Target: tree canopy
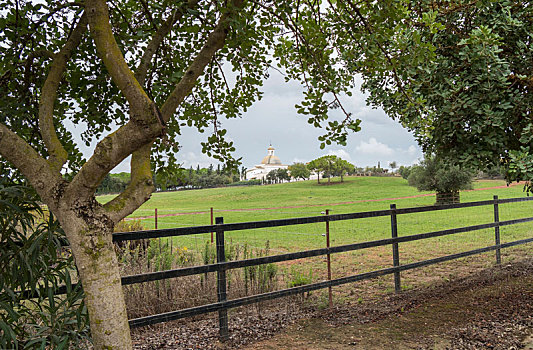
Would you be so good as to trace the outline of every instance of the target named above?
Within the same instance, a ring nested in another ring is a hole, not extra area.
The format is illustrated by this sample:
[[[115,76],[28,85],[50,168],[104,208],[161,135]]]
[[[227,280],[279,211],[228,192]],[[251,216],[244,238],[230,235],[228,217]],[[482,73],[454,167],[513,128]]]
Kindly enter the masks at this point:
[[[328,183],[330,183],[331,177],[335,176],[339,176],[341,178],[341,182],[343,182],[343,178],[345,174],[349,172],[351,173],[355,170],[355,166],[347,161],[334,155],[326,155],[313,160],[307,164],[307,168],[312,171],[316,172],[318,176],[317,179],[318,183],[320,183],[320,173],[324,177],[328,178]]]
[[[302,163],[298,162],[289,166],[288,169],[291,177],[295,179],[300,179],[304,180],[309,179],[309,178],[311,174],[309,169],[305,163]]]
[[[344,54],[351,63],[352,70],[363,75],[363,88],[370,94],[368,102],[384,108],[387,114],[412,130],[425,153],[434,153],[455,163],[481,169],[501,165],[509,170],[507,180],[533,179],[533,154],[532,112],[533,100],[533,25],[530,1],[481,0],[477,1],[462,0],[453,2],[415,1],[396,1],[396,9],[387,2],[374,2],[365,26],[355,26],[359,31],[376,31],[371,43],[380,58],[368,57],[369,47],[358,44],[357,39],[345,46]],[[345,18],[346,22],[366,13],[352,10]],[[388,21],[381,21],[382,12],[393,12]]]

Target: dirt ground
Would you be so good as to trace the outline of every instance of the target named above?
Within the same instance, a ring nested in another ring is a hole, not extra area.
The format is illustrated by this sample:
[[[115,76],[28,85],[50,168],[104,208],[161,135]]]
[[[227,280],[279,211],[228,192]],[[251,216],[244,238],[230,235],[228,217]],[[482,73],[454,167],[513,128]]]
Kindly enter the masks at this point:
[[[398,295],[390,295],[377,302],[366,305],[343,305],[330,310],[326,310],[320,315],[298,322],[273,338],[248,346],[247,349],[261,350],[272,349],[524,349],[533,349],[533,260],[529,259],[499,268],[486,269],[475,275],[436,285],[432,287],[404,292]]]
[[[439,264],[434,271],[426,269],[417,270],[416,275],[405,278],[420,278],[422,274],[438,273],[441,277],[397,294],[382,290],[384,282],[379,279],[363,284],[348,285],[343,290],[335,290],[335,306],[328,309],[324,293],[316,293],[308,299],[301,297],[230,311],[230,339],[224,343],[217,341],[217,322],[214,317],[195,321],[179,321],[152,328],[137,329],[133,334],[135,349],[247,349],[251,350],[284,349],[493,349],[533,349],[533,258],[527,253],[513,260],[507,257],[502,266],[494,266],[490,263],[483,263],[484,259],[460,260],[453,264],[462,266],[461,273],[454,272],[453,277],[444,277],[447,269],[457,271],[456,266]]]

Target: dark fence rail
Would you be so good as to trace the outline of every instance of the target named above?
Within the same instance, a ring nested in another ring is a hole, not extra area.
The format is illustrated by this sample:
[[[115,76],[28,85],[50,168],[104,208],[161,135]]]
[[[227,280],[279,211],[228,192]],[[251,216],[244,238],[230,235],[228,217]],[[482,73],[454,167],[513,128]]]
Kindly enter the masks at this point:
[[[384,210],[324,216],[318,216],[283,219],[235,223],[216,225],[208,225],[167,229],[149,230],[115,233],[113,235],[113,241],[117,242],[143,239],[200,234],[214,232],[218,229],[225,231],[232,231],[274,227],[317,223],[329,221],[335,221],[387,216],[391,215],[392,209]],[[439,205],[396,209],[396,215],[442,210],[471,207],[493,205],[496,201],[500,204],[515,202],[529,201],[533,200],[533,197],[524,197],[522,198],[499,199],[444,205]]]
[[[272,292],[255,295],[191,308],[144,317],[133,319],[129,321],[131,327],[137,327],[155,324],[222,310],[274,299],[316,290],[355,282],[401,272],[434,264],[491,251],[527,243],[533,242],[533,238],[526,239],[493,246],[473,250],[441,257],[379,270],[331,280],[314,283]]]
[[[533,217],[529,217],[503,221],[499,221],[499,204],[532,201],[533,197],[501,199],[494,195],[494,200],[489,200],[456,204],[396,209],[394,204],[387,210],[285,219],[223,224],[223,218],[218,218],[215,225],[118,233],[113,234],[113,242],[143,239],[190,235],[216,232],[217,263],[128,276],[122,277],[122,284],[126,285],[186,276],[217,272],[217,290],[218,302],[206,305],[133,319],[129,321],[131,327],[139,327],[212,312],[219,312],[220,337],[225,340],[228,336],[228,309],[320,289],[373,278],[394,273],[395,291],[401,291],[400,272],[464,257],[496,250],[496,263],[501,263],[500,249],[533,242],[533,237],[502,244],[500,242],[500,227],[525,223],[533,221]],[[382,269],[360,274],[305,285],[226,301],[226,270],[293,260],[371,248],[386,245],[393,245],[393,267]],[[225,261],[224,250],[224,232],[284,226],[358,219],[391,216],[391,238],[323,248],[235,261]],[[494,245],[486,247],[407,264],[400,265],[398,244],[437,237],[475,231],[494,227],[495,232]],[[488,223],[398,237],[397,215],[482,206],[494,206],[494,221]]]

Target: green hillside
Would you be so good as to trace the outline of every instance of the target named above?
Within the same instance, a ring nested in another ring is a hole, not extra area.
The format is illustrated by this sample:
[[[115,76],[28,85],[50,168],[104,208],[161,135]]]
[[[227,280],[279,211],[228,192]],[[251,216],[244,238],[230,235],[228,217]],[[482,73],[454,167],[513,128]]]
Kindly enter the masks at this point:
[[[159,214],[166,214],[182,212],[205,211],[212,207],[217,211],[222,210],[239,209],[274,208],[293,206],[298,207],[304,207],[313,206],[313,209],[305,208],[284,209],[283,212],[316,212],[328,208],[336,212],[371,210],[388,207],[388,203],[394,202],[400,207],[427,205],[434,203],[434,197],[427,197],[398,199],[382,202],[370,202],[341,205],[331,205],[341,203],[415,196],[431,192],[419,192],[414,188],[407,185],[407,181],[398,177],[347,177],[344,183],[336,182],[329,185],[323,183],[319,184],[315,181],[305,181],[271,185],[242,187],[233,187],[154,193],[151,199],[141,206],[131,217],[149,216],[154,214],[154,208],[158,209]],[[494,195],[498,195],[502,198],[525,196],[521,186],[514,186],[504,188],[479,191],[461,192],[461,201],[469,201],[489,199]],[[474,188],[480,188],[504,186],[506,182],[497,180],[483,180],[474,183]],[[100,196],[98,201],[105,202],[110,200],[113,196]]]
[[[158,228],[167,228],[210,224],[210,208],[214,207],[214,216],[223,216],[225,223],[319,215],[328,208],[331,214],[388,209],[391,203],[396,203],[398,208],[431,205],[436,201],[434,196],[411,197],[427,194],[407,185],[406,181],[400,178],[384,177],[350,177],[345,182],[328,185],[309,181],[260,186],[220,188],[159,193],[154,193],[151,199],[135,212],[130,217],[143,217],[142,222],[146,229],[154,228],[154,210],[158,209]],[[237,242],[245,242],[257,247],[264,246],[267,239],[275,250],[288,251],[303,248],[321,247],[324,243],[324,225],[313,224],[227,233],[226,237]],[[428,213],[403,215],[398,218],[400,235],[410,234],[489,222],[493,220],[493,207],[488,206]],[[335,222],[331,224],[333,244],[342,244],[350,242],[383,238],[390,236],[390,217],[382,217],[351,221]],[[501,188],[462,192],[461,197],[462,202],[492,199],[494,194],[502,198],[521,197],[525,196],[521,186],[506,187],[505,181],[477,181],[473,188],[480,189],[491,187],[504,186]],[[500,218],[504,220],[531,215],[533,203],[502,204]],[[200,248],[210,239],[209,234],[175,238],[178,245]],[[444,241],[454,239],[454,245],[470,241],[468,234],[438,239]],[[504,240],[514,237],[515,232],[522,232],[516,227],[501,228],[503,233],[514,233],[504,236]],[[491,229],[478,234],[476,240],[490,242]],[[112,196],[103,196],[98,199],[104,202]]]

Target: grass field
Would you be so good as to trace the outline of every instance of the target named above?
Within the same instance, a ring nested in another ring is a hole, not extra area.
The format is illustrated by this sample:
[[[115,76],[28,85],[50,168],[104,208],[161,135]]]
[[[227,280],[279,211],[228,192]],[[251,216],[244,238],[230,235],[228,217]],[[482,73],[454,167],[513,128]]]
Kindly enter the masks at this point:
[[[379,177],[348,177],[344,183],[325,184],[317,185],[316,180],[264,186],[236,187],[157,193],[130,217],[154,216],[154,208],[158,208],[158,228],[167,228],[210,224],[209,208],[214,207],[215,216],[223,216],[226,223],[319,215],[328,208],[332,214],[388,209],[392,202],[400,208],[431,205],[436,200],[434,196],[402,198],[430,193],[418,191],[401,178]],[[274,253],[324,247],[324,224],[313,224],[286,227],[229,232],[225,236],[233,242],[245,242],[253,247],[264,247],[267,240]],[[404,235],[489,222],[493,220],[493,206],[486,206],[425,213],[402,215],[398,217],[399,234]],[[385,238],[390,236],[390,217],[383,217],[337,222],[331,223],[331,237],[333,245]],[[437,244],[444,243],[446,250],[451,251],[457,246],[477,246],[491,242],[493,229],[433,239]],[[465,202],[492,199],[493,195],[505,198],[525,197],[521,185],[502,188],[461,192],[461,201]],[[533,204],[527,202],[500,205],[500,220],[531,216]],[[201,250],[210,234],[174,238],[175,245]],[[529,224],[502,228],[502,242],[529,236]],[[485,180],[475,182],[474,189],[480,189],[505,185],[505,181]],[[141,221],[147,229],[154,228],[154,218],[146,218]],[[403,246],[426,245],[428,241],[406,244]],[[113,196],[102,196],[98,199],[104,203]],[[165,217],[163,215],[182,213],[182,215]],[[527,226],[528,234],[522,233]],[[388,198],[398,199],[381,200]]]
[[[341,183],[326,185],[310,181],[262,186],[236,187],[157,193],[129,218],[140,218],[146,229],[154,229],[154,209],[158,209],[158,228],[168,228],[210,224],[210,207],[214,208],[215,216],[222,216],[227,223],[321,215],[326,209],[335,214],[388,209],[393,202],[400,208],[433,205],[435,198],[408,186],[406,181],[400,178],[378,177],[352,177]],[[325,223],[271,228],[226,232],[227,253],[235,259],[261,255],[271,255],[325,247]],[[493,205],[402,215],[397,216],[399,236],[492,222],[494,218]],[[400,263],[404,264],[487,246],[494,244],[494,228],[400,244]],[[388,238],[391,236],[390,216],[383,217],[330,222],[331,246]],[[392,266],[392,250],[390,246],[374,248],[331,255],[333,279]],[[172,246],[173,262],[168,268],[204,264],[206,253],[214,254],[214,246],[209,244],[210,234],[163,238],[157,244]],[[446,263],[402,273],[402,289],[428,281],[432,278],[447,278],[461,269],[468,270],[494,263],[494,252],[483,255]],[[277,264],[277,288],[324,279],[326,274],[325,256],[291,261]],[[466,202],[492,199],[494,195],[504,198],[526,197],[521,185],[505,187],[505,181],[479,181],[474,184],[475,191],[461,192],[461,201]],[[336,288],[336,300],[357,298],[363,287],[372,285],[373,295],[393,290],[392,277],[386,276],[367,284],[363,283]],[[500,221],[532,216],[533,202],[500,204]],[[501,227],[501,243],[532,237],[532,223]],[[533,245],[529,244],[502,251],[504,262],[533,253]],[[233,281],[229,298],[240,295],[236,286],[247,280],[245,271],[232,270],[228,278]],[[124,274],[132,274],[162,269],[157,263],[153,263],[147,268],[139,265],[137,270],[125,269]],[[197,304],[174,305],[169,301],[165,303],[158,302],[156,306],[167,304],[168,310],[154,308],[151,312],[163,312]],[[203,276],[190,276],[186,281],[188,286],[205,286]],[[194,294],[205,303],[205,295],[214,298],[213,288],[202,289]],[[144,305],[146,292],[142,289],[143,293],[139,293],[141,302],[131,302],[132,305]],[[98,201],[105,202],[113,196],[100,196]],[[137,287],[133,286],[126,290],[133,295]]]

